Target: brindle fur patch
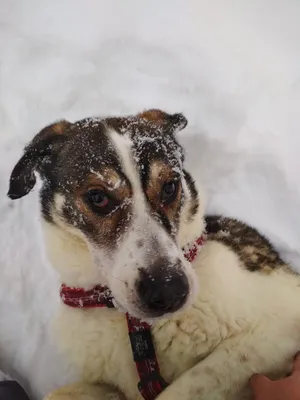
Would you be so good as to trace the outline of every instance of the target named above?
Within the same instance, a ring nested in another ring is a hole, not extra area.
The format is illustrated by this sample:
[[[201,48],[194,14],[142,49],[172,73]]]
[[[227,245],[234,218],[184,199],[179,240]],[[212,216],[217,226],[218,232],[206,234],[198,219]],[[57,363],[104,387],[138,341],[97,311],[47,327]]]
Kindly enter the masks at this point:
[[[278,253],[267,239],[255,229],[238,220],[221,216],[206,216],[206,225],[208,240],[211,240],[220,242],[232,249],[240,258],[247,269],[252,272],[257,271],[267,274],[278,268],[282,268],[289,269],[291,273],[293,273],[280,257],[279,253]]]
[[[91,171],[92,173],[86,177],[83,185],[80,189],[87,191],[93,189],[103,189],[112,195],[116,198],[121,201],[131,198],[132,194],[132,189],[129,181],[125,178],[123,174],[111,167],[104,167],[99,169],[96,171]]]
[[[185,179],[191,195],[191,206],[189,211],[188,220],[189,221],[191,222],[196,215],[198,211],[199,207],[199,198],[198,191],[197,191],[195,183],[191,175],[185,170],[183,171]]]
[[[64,134],[67,130],[67,129],[71,127],[72,125],[71,123],[65,120],[61,120],[51,126],[52,131],[57,134],[59,135]]]
[[[57,193],[63,195],[64,203],[60,212],[65,222],[78,228],[93,242],[111,249],[115,246],[119,237],[125,230],[129,222],[131,189],[130,183],[122,171],[121,163],[107,133],[106,129],[101,120],[85,119],[72,125],[63,145],[58,152],[51,154],[50,164],[43,162],[42,169],[43,174],[46,178],[41,193],[41,199],[43,215],[49,221],[54,222],[53,215],[56,211],[54,207],[54,195]],[[92,189],[104,189],[121,204],[116,210],[107,216],[97,214],[86,201],[87,192]]]
[[[162,160],[158,160],[151,163],[150,168],[148,184],[145,190],[146,196],[154,211],[156,211],[159,209],[164,213],[172,225],[176,228],[179,222],[179,213],[181,208],[182,188],[180,182],[180,176],[174,172],[174,170],[167,164],[165,164]],[[173,180],[178,181],[178,190],[177,195],[174,201],[169,205],[164,208],[161,204],[161,195],[163,188],[164,184]]]
[[[103,246],[111,249],[116,246],[118,238],[125,232],[128,225],[131,207],[127,204],[120,206],[108,216],[102,217],[93,212],[83,199],[79,197],[75,203],[82,217],[81,229],[93,242],[101,247]],[[72,216],[68,215],[68,219],[74,218],[74,210]],[[78,221],[78,215],[76,219]]]
[[[85,226],[88,227],[88,236],[95,242],[99,241],[107,245],[108,240],[112,246],[116,243],[118,236],[126,231],[127,223],[130,219],[132,191],[129,182],[115,170],[110,167],[105,167],[88,175],[83,185],[74,189],[75,204],[81,212],[82,220],[85,221]],[[103,190],[115,199],[119,204],[116,209],[107,216],[104,217],[96,213],[88,206],[86,199],[86,193],[90,190],[96,190],[94,189]]]
[[[169,117],[168,114],[158,109],[150,109],[152,110],[147,110],[139,114],[138,113],[138,117],[151,121],[157,122],[157,123],[162,125]]]
[[[152,110],[147,110],[137,115],[138,118],[153,122],[158,125],[164,127],[169,126],[173,126],[176,130],[177,128],[182,129],[187,125],[187,121],[183,115],[181,114],[173,114],[171,115],[158,109],[150,109]]]

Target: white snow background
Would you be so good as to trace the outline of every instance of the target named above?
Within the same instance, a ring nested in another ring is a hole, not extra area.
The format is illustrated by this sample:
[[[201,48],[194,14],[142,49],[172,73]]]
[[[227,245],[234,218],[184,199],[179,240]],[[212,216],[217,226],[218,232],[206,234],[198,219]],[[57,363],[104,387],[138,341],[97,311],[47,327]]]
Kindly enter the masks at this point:
[[[41,128],[59,118],[74,120],[85,116],[135,113],[146,108],[160,107],[168,112],[183,112],[189,120],[188,128],[180,134],[182,143],[186,145],[187,156],[192,172],[202,178],[207,194],[208,211],[238,217],[257,227],[271,239],[286,258],[300,271],[300,134],[300,0],[184,0],[51,0],[0,0],[0,267],[0,367],[20,380],[36,399],[55,387],[76,377],[58,354],[51,340],[49,322],[58,297],[58,282],[44,255],[39,226],[37,191],[14,203],[6,197],[9,175],[24,146]]]

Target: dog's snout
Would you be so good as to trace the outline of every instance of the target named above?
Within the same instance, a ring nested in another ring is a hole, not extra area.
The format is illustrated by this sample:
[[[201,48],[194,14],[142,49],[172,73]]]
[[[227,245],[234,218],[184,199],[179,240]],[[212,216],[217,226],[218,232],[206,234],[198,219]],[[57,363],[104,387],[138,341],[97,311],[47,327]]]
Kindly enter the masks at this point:
[[[139,298],[143,305],[148,310],[156,315],[161,315],[179,310],[186,302],[189,292],[189,284],[186,275],[180,271],[170,269],[168,273],[162,268],[158,268],[148,272],[143,269],[140,273],[140,277],[137,283],[137,290]]]

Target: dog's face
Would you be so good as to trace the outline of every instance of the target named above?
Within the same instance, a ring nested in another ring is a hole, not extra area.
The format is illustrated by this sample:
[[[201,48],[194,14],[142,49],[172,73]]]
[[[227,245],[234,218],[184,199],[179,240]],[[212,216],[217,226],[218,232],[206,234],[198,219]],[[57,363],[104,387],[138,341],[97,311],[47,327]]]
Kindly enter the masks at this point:
[[[122,118],[86,119],[73,123],[60,121],[43,129],[26,148],[23,156],[13,170],[8,194],[13,200],[26,195],[35,185],[34,171],[38,171],[43,181],[40,197],[43,218],[50,224],[58,225],[71,234],[82,238],[87,244],[94,263],[101,273],[102,283],[110,288],[117,304],[134,316],[149,318],[161,317],[179,310],[190,301],[196,290],[196,280],[191,265],[185,260],[178,241],[181,226],[194,219],[198,211],[198,194],[190,176],[183,168],[183,152],[175,137],[175,133],[186,126],[187,120],[180,114],[170,115],[159,110],[150,110],[138,115]]]

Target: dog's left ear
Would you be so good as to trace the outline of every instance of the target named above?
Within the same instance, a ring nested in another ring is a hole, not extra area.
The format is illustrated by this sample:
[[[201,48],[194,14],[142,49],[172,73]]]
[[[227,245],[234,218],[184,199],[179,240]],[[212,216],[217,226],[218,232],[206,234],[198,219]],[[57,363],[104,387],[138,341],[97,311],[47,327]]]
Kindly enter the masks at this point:
[[[168,128],[174,133],[182,130],[187,126],[188,122],[184,115],[180,113],[170,114],[158,109],[150,109],[152,110],[147,110],[137,115],[139,117],[155,123],[162,127],[164,127]]]
[[[24,150],[23,155],[15,166],[11,174],[9,186],[8,197],[13,200],[18,199],[28,194],[34,186],[36,182],[35,171],[43,173],[43,166],[46,163],[51,163],[54,158],[55,153],[57,153],[64,143],[67,136],[66,133],[72,125],[70,122],[63,120],[52,124],[43,129],[38,133]]]

